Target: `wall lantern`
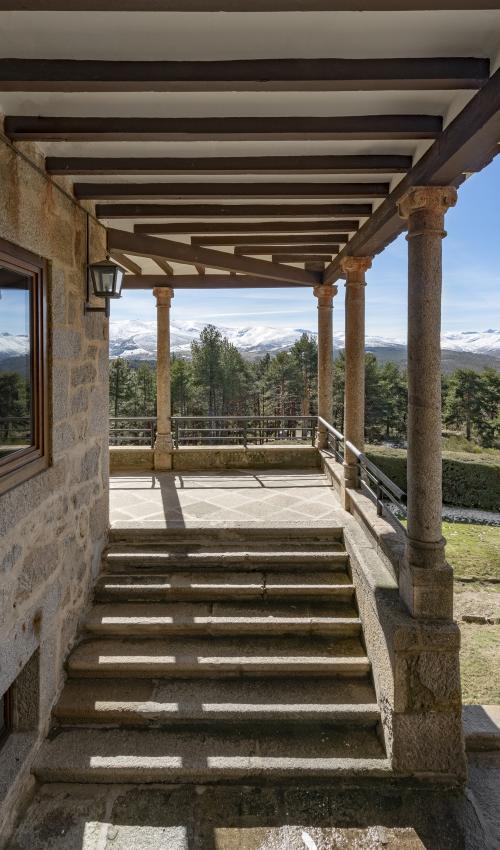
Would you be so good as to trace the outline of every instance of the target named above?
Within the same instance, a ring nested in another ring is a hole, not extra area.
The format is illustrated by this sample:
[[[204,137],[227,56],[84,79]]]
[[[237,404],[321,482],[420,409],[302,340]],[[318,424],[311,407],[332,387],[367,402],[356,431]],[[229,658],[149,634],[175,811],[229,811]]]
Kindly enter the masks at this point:
[[[110,299],[116,299],[121,297],[121,291],[123,279],[125,273],[123,268],[107,259],[99,262],[89,263],[89,239],[88,216],[87,214],[87,258],[86,267],[87,279],[86,283],[87,289],[84,310],[85,314],[92,312],[103,312],[107,318],[110,314]],[[96,298],[105,299],[105,307],[95,307],[90,304],[90,299],[91,289]]]
[[[87,265],[87,270],[88,279],[87,284],[88,291],[90,288],[90,283],[92,283],[93,294],[98,298],[105,298],[105,307],[92,307],[88,302],[88,298],[85,307],[85,312],[104,312],[107,317],[111,314],[109,309],[110,299],[121,298],[121,290],[124,274],[124,270],[114,263],[108,260]]]

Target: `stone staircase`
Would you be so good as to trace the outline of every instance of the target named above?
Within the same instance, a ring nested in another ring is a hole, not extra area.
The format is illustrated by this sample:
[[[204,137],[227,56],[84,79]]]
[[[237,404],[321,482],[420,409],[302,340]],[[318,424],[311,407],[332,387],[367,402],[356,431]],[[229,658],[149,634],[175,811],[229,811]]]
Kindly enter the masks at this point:
[[[167,533],[121,532],[108,550],[84,633],[67,661],[67,681],[54,712],[54,726],[34,766],[38,779],[45,782],[204,783],[240,781],[292,781],[385,775],[390,771],[380,733],[380,718],[341,529],[293,529],[281,530],[192,529]]]

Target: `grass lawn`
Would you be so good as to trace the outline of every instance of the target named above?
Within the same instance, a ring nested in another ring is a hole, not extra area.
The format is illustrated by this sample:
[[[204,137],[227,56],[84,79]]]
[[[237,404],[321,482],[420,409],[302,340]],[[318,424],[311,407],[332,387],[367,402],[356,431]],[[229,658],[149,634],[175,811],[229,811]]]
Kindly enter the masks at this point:
[[[477,625],[460,623],[462,640],[460,656],[461,664],[462,698],[465,703],[500,704],[500,626]]]
[[[453,567],[455,579],[455,615],[459,623],[462,637],[460,657],[463,699],[464,703],[500,704],[500,625],[474,624],[460,621],[464,611],[488,615],[498,614],[500,604],[500,527],[455,523],[443,523],[443,533],[447,541],[446,558]],[[494,579],[499,583],[487,583]]]
[[[475,579],[479,581],[485,581],[493,579],[500,581],[500,527],[443,522],[443,534],[447,541],[446,555],[449,562],[453,567],[455,579]]]

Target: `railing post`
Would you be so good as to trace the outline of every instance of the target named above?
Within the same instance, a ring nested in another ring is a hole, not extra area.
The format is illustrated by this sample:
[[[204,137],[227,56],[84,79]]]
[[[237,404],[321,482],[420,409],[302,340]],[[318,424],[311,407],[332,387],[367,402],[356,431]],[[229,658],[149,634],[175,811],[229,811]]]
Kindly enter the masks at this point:
[[[243,423],[243,444],[244,448],[247,448],[247,420],[245,419]]]

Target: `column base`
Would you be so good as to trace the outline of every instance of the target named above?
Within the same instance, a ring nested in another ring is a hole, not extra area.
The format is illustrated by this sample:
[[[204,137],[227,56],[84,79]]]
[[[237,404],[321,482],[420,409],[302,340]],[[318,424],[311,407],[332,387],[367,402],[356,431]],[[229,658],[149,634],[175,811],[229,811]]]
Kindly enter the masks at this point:
[[[411,564],[406,558],[399,573],[399,593],[413,618],[451,621],[453,617],[453,569],[446,563],[436,567],[431,566],[423,567]]]
[[[163,435],[157,434],[154,447],[154,469],[158,471],[168,471],[172,469],[173,463],[173,442],[171,434]]]
[[[315,441],[315,447],[319,450],[326,450],[328,447],[328,435],[327,431],[320,428],[317,433]]]
[[[345,510],[350,511],[350,502],[349,491],[354,489],[355,490],[359,490],[359,472],[358,465],[344,462],[343,467],[343,479],[340,496],[342,505]]]

